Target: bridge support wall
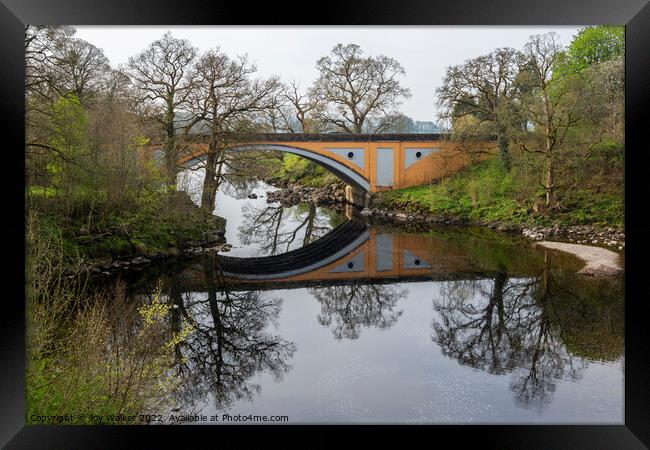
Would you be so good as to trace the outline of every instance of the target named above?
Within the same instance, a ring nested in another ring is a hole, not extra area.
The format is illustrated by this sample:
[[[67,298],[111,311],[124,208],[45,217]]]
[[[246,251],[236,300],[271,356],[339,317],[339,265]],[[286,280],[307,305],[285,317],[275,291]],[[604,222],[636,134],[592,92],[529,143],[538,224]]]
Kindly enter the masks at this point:
[[[358,206],[365,207],[369,206],[370,193],[360,188],[351,185],[347,185],[345,189],[346,200],[351,203]]]

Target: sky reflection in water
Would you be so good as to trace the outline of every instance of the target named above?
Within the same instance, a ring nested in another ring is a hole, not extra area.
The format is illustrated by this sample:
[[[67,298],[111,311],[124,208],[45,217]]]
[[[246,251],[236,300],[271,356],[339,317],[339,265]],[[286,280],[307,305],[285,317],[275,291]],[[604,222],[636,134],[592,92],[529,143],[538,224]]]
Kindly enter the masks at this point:
[[[184,377],[183,404],[207,414],[289,415],[289,423],[623,423],[623,279],[587,279],[575,276],[576,260],[561,254],[532,248],[520,241],[484,230],[439,228],[425,233],[409,233],[375,225],[367,225],[373,243],[363,248],[366,265],[357,274],[332,271],[332,264],[298,276],[293,284],[274,279],[240,281],[223,274],[228,261],[213,257],[191,262],[164,276],[167,298],[177,304],[175,321],[193,323],[195,330],[186,344],[178,348],[179,368]],[[326,209],[300,205],[285,209],[265,203],[265,198],[246,199],[250,191],[262,196],[269,187],[259,183],[228,187],[219,193],[217,214],[228,217],[226,239],[235,246],[227,256],[247,257],[279,254],[313,243],[346,220]],[[393,265],[407,264],[406,252],[419,255],[423,264],[412,271],[395,269],[391,279],[377,278],[379,235],[390,236],[396,258]],[[155,279],[139,284],[140,294],[155,285]]]

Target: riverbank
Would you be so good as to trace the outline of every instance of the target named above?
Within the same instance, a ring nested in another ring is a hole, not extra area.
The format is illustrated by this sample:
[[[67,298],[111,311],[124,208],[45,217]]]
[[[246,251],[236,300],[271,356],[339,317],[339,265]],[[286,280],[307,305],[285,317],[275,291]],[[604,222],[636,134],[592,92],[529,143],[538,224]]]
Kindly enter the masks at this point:
[[[409,220],[423,219],[443,223],[465,223],[521,233],[535,240],[551,239],[561,239],[583,244],[604,245],[621,251],[624,247],[624,196],[620,171],[612,169],[610,173],[593,163],[586,187],[563,188],[550,208],[546,207],[542,191],[533,175],[525,172],[523,167],[515,167],[510,171],[505,171],[494,158],[478,163],[435,183],[373,194],[369,209],[372,214],[379,214],[383,211],[407,216]]]
[[[496,221],[487,222],[479,220],[472,220],[461,217],[451,217],[447,215],[419,213],[411,213],[404,211],[388,211],[372,207],[361,210],[360,214],[369,217],[376,217],[386,220],[414,223],[423,223],[453,225],[480,226],[503,232],[522,235],[536,241],[542,241],[548,239],[552,239],[583,244],[599,245],[622,251],[625,247],[625,234],[624,230],[611,227],[603,228],[591,225],[582,225],[570,226],[558,224],[546,227],[540,226],[530,227]]]
[[[619,251],[623,251],[625,247],[625,234],[624,229],[616,227],[607,227],[592,225],[568,225],[557,223],[551,226],[531,225],[524,223],[516,223],[494,220],[490,221],[477,219],[471,219],[465,216],[458,216],[447,213],[436,213],[425,209],[412,202],[407,204],[387,201],[385,194],[375,194],[371,200],[371,206],[363,209],[357,207],[361,215],[381,221],[391,221],[423,226],[429,224],[478,226],[513,234],[520,234],[535,241],[541,241],[550,239],[580,244],[599,245]],[[278,202],[285,205],[292,205],[301,202],[309,202],[334,208],[343,209],[347,204],[344,189],[336,185],[329,185],[318,188],[305,186],[299,184],[287,183],[278,190],[266,192],[267,202]]]
[[[624,270],[620,262],[620,258],[618,254],[612,251],[597,247],[577,244],[571,244],[567,243],[542,241],[535,244],[550,249],[562,251],[574,255],[586,263],[585,265],[578,273],[584,275],[600,277],[603,276],[612,276],[622,274]]]
[[[211,251],[227,251],[229,248],[225,241],[225,218],[203,214],[185,192],[164,192],[139,201],[131,209],[112,212],[90,219],[90,212],[71,215],[62,220],[59,213],[41,202],[37,215],[40,230],[61,240],[61,247],[69,267],[65,270],[72,275],[80,270],[102,275],[110,275],[115,272],[129,269],[140,270],[155,261],[175,257],[190,256]],[[78,210],[85,212],[82,204]]]

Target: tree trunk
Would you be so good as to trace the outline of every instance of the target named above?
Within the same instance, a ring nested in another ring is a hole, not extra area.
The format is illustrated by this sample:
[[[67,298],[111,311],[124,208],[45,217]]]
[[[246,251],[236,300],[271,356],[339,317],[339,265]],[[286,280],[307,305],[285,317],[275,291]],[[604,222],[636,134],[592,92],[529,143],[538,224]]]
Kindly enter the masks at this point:
[[[313,203],[309,203],[309,208],[306,228],[303,242],[303,246],[309,244],[311,241],[314,228],[314,223],[316,216],[316,205]]]
[[[201,210],[207,214],[211,214],[215,205],[216,195],[222,170],[221,155],[222,151],[217,150],[215,145],[210,144],[206,159],[205,177],[203,183],[201,202]]]
[[[552,157],[549,155],[547,155],[546,160],[546,179],[545,183],[546,197],[546,206],[547,208],[551,207],[554,203],[554,197],[553,174],[554,169]]]
[[[509,152],[508,147],[508,139],[504,131],[500,130],[498,134],[498,145],[499,157],[503,167],[506,171],[510,171],[511,165]]]
[[[173,109],[169,109],[165,118],[165,128],[166,134],[164,148],[165,167],[168,180],[168,183],[172,186],[176,186],[177,166],[177,161],[178,157],[176,149],[176,139],[174,125],[173,121],[174,115]]]

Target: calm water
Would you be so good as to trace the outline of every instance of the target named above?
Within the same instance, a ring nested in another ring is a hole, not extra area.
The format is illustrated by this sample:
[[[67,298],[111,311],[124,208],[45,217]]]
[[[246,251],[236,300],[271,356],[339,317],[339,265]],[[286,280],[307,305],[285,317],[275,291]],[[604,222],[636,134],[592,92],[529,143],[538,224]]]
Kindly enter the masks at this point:
[[[215,213],[227,218],[226,239],[234,248],[228,253],[180,263],[150,272],[130,284],[134,297],[150,295],[160,278],[165,282],[165,299],[175,304],[173,324],[192,323],[195,332],[178,348],[178,370],[182,375],[181,412],[197,412],[207,415],[286,415],[292,423],[623,423],[623,279],[587,279],[574,275],[581,263],[566,255],[534,248],[521,239],[485,230],[447,227],[412,233],[392,226],[365,223],[307,203],[288,208],[266,203],[265,192],[273,189],[257,181],[225,186],[218,195]],[[251,200],[246,196],[253,192],[263,197]]]

